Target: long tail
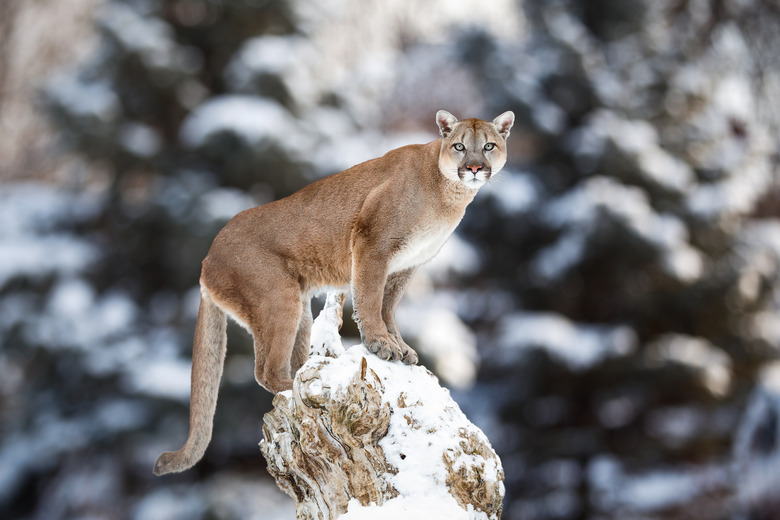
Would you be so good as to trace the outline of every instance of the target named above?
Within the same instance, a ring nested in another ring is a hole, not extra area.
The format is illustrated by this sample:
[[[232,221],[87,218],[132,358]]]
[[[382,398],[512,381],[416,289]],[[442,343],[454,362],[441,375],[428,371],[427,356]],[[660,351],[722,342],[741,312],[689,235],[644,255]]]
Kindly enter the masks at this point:
[[[154,474],[159,475],[187,470],[201,459],[211,439],[214,415],[216,408],[217,398],[226,352],[226,315],[211,299],[205,290],[202,291],[194,339],[192,362],[190,416],[190,426],[188,438],[185,444],[179,451],[162,453],[158,458],[154,466]]]

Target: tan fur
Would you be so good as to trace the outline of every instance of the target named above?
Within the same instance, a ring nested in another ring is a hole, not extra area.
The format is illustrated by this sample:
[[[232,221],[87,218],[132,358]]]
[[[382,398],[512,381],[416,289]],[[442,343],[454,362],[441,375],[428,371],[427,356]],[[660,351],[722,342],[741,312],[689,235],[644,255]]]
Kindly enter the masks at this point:
[[[292,388],[292,377],[308,357],[311,323],[310,298],[324,287],[351,287],[356,319],[365,347],[384,359],[416,364],[418,356],[402,339],[394,320],[394,312],[415,269],[432,258],[457,226],[480,186],[506,162],[506,141],[515,116],[508,111],[490,122],[474,119],[459,121],[446,111],[437,112],[437,121],[442,137],[427,144],[406,146],[313,183],[288,197],[238,214],[217,235],[204,262],[200,280],[202,295],[193,352],[190,434],[182,450],[161,454],[153,471],[158,475],[188,469],[201,458],[210,438],[225,349],[225,314],[234,318],[253,334],[255,353],[255,376],[258,383],[274,393]]]

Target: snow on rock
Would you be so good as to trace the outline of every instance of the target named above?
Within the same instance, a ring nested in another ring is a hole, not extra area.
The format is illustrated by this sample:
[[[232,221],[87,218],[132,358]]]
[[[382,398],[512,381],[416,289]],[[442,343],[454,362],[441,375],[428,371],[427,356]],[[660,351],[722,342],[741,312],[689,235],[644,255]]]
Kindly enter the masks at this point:
[[[338,358],[315,355],[297,372],[292,391],[278,393],[274,400],[274,410],[265,416],[261,449],[280,488],[298,500],[297,518],[346,518],[352,520],[367,518],[486,519],[500,517],[504,492],[502,464],[483,432],[470,422],[435,377],[423,367],[381,360],[361,346],[354,346]],[[323,320],[336,324],[332,316]]]
[[[346,293],[340,292],[329,292],[326,297],[325,305],[320,313],[312,325],[311,338],[310,342],[311,344],[310,356],[337,357],[341,356],[345,350],[341,342],[339,331],[343,322],[342,316],[344,303],[347,297]]]

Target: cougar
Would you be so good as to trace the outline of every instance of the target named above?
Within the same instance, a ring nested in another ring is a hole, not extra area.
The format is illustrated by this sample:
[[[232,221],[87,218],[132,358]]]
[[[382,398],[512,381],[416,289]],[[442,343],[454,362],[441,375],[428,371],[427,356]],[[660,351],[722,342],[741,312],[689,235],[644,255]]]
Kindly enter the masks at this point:
[[[310,303],[312,295],[329,288],[351,289],[354,315],[365,348],[385,360],[416,364],[419,357],[402,339],[394,319],[395,310],[417,267],[434,257],[461,220],[475,193],[507,162],[506,142],[515,117],[509,110],[489,122],[477,119],[459,120],[443,109],[435,114],[441,137],[427,144],[405,146],[315,182],[288,197],[239,213],[218,233],[202,265],[200,280],[201,296],[193,347],[189,436],[182,450],[160,454],[153,471],[158,475],[186,470],[201,459],[211,438],[213,420],[226,350],[226,316],[230,316],[253,335],[255,360],[254,374],[258,383],[273,393],[291,389],[294,375],[308,357],[312,317]]]

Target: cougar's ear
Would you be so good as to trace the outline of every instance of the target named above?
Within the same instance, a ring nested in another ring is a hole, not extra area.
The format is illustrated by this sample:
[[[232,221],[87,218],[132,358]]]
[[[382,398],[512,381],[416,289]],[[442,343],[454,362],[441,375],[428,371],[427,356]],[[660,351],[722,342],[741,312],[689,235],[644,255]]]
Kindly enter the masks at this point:
[[[515,117],[514,113],[511,111],[507,111],[495,118],[492,123],[494,127],[505,140],[508,138],[511,129],[514,123]]]
[[[439,110],[436,115],[436,119],[442,138],[446,137],[453,131],[454,125],[458,122],[457,118],[450,113],[444,110]]]

